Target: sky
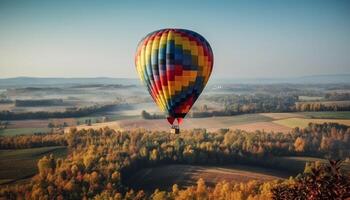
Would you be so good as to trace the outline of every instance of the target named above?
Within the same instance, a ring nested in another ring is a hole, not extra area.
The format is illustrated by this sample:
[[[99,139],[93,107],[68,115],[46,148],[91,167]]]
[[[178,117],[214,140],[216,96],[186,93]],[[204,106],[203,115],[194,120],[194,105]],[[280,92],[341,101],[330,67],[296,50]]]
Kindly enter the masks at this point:
[[[137,44],[148,33],[161,28],[183,28],[196,31],[206,38],[214,51],[214,66],[212,75],[216,78],[274,78],[293,77],[324,74],[350,74],[350,1],[330,0],[295,0],[291,1],[269,0],[244,0],[240,1],[228,0],[208,1],[204,0],[140,1],[133,0],[93,1],[63,0],[57,1],[43,0],[39,1],[23,0],[0,0],[0,78],[24,76],[43,77],[104,77],[137,78],[137,73],[134,64],[134,57]]]

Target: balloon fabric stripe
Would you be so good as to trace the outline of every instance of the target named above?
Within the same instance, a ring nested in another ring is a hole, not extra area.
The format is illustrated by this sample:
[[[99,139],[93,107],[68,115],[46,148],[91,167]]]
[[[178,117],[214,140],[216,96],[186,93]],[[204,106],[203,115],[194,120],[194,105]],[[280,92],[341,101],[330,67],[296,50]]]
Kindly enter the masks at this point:
[[[189,30],[179,29],[163,29],[151,33],[142,39],[138,46],[135,58],[135,62],[138,74],[142,82],[147,88],[157,105],[172,119],[180,118],[184,118],[200,95],[208,81],[212,71],[213,63],[213,55],[212,50],[208,42],[199,34]]]

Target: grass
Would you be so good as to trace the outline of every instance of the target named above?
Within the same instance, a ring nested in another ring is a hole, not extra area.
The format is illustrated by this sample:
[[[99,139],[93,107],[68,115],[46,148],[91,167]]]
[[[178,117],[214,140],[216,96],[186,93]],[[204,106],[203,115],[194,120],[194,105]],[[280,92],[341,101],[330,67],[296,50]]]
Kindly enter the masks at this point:
[[[91,123],[96,123],[97,120],[102,120],[102,116],[90,116],[88,117],[82,117],[76,118],[77,122],[79,122],[81,124],[85,124],[86,119],[87,120],[91,120]]]
[[[204,128],[210,130],[216,130],[222,128],[229,128],[235,125],[247,124],[251,123],[262,122],[269,122],[273,120],[269,117],[264,116],[257,114],[246,114],[244,115],[230,116],[220,117],[198,118],[186,118],[181,126],[182,130],[186,130],[197,128]],[[113,128],[120,129],[126,129],[124,130],[133,129],[144,128],[150,130],[162,130],[166,131],[170,129],[170,126],[165,118],[163,119],[149,120],[133,118],[133,119],[115,121],[114,123],[107,123],[95,124],[89,128],[99,128],[105,126],[109,126]]]
[[[96,123],[96,121],[102,121],[103,117],[107,117],[108,121],[113,121],[127,119],[132,119],[141,117],[139,116],[132,116],[124,115],[114,114],[112,115],[100,115],[92,116],[82,117],[76,118],[77,122],[79,122],[81,124],[85,124],[85,120],[91,120],[91,123]]]
[[[350,126],[350,120],[346,119],[315,119],[297,118],[288,118],[286,119],[276,120],[272,122],[292,128],[297,127],[303,128],[307,127],[309,123],[316,123],[321,124],[327,122],[337,123],[342,124],[349,126]]]
[[[8,128],[10,129],[6,129],[0,130],[0,136],[9,136],[22,135],[38,133],[46,133],[51,131],[51,129],[49,128]]]
[[[313,101],[322,100],[325,98],[321,96],[299,96],[299,100],[304,101]]]
[[[195,185],[198,178],[203,178],[207,186],[214,186],[217,182],[225,180],[229,182],[236,182],[234,183],[246,182],[250,180],[257,180],[261,181],[274,180],[280,178],[287,178],[291,176],[296,176],[304,171],[305,166],[307,162],[312,162],[319,161],[322,163],[329,163],[326,159],[310,157],[274,157],[272,166],[259,167],[256,165],[238,165],[212,166],[183,165],[177,164],[166,165],[142,169],[127,178],[126,183],[129,186],[134,189],[143,189],[152,192],[157,188],[164,190],[171,190],[172,184],[177,184],[181,187],[184,188],[191,185]],[[350,163],[343,163],[342,168],[346,173],[350,172]]]
[[[37,165],[37,161],[44,156],[52,154],[56,157],[65,157],[67,154],[67,148],[63,146],[56,146],[52,147],[31,148],[27,149],[5,150],[0,150],[0,184],[2,184],[19,180],[31,177],[38,172]]]
[[[261,115],[272,118],[274,120],[289,118],[298,117],[304,118],[305,116],[301,114],[298,112],[288,112],[284,113],[260,113],[260,115]]]
[[[167,165],[150,168],[146,168],[139,171],[130,176],[126,182],[131,187],[135,189],[142,189],[153,192],[157,188],[170,191],[173,184],[177,184],[183,188],[187,186],[194,185],[199,178],[203,178],[207,186],[214,186],[217,182],[225,180],[229,182],[246,182],[250,180],[261,180],[259,181],[274,180],[280,178],[287,178],[288,175],[279,171],[263,168],[252,166],[240,165],[224,166],[220,167],[212,166],[177,165]]]
[[[230,127],[231,130],[238,129],[243,130],[249,132],[255,132],[256,130],[268,132],[273,132],[277,133],[278,132],[285,133],[289,133],[292,129],[288,127],[284,126],[271,122],[257,122],[255,123],[251,123],[239,125],[235,125]]]
[[[278,161],[278,165],[282,167],[284,166],[287,169],[291,169],[296,171],[303,172],[304,169],[307,162],[314,162],[318,161],[322,163],[327,164],[328,162],[328,160],[320,158],[310,157],[303,157],[297,156],[294,156],[290,157],[277,157],[274,159]],[[345,170],[346,172],[350,172],[350,163],[343,163],[342,166],[342,170]]]
[[[243,115],[238,115],[230,117],[219,117],[207,118],[209,119],[213,119],[218,121],[225,125],[231,126],[232,125],[237,125],[250,123],[261,122],[268,122],[272,121],[272,118],[258,114],[241,114]]]
[[[308,118],[312,118],[325,119],[323,118],[332,119],[350,119],[350,111],[339,111],[337,112],[331,111],[327,112],[304,112],[300,114],[302,114],[306,117]]]
[[[128,119],[138,119],[141,117],[138,115],[121,115],[115,114],[117,115],[113,115],[107,116],[109,122],[110,121],[114,121]]]

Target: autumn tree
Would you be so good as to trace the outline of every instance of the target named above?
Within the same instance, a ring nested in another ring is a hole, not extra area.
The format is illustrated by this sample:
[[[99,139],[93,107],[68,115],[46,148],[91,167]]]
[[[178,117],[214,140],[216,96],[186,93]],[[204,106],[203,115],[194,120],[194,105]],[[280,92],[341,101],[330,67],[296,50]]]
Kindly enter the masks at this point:
[[[295,151],[299,152],[303,152],[305,151],[305,147],[306,143],[304,139],[300,137],[298,137],[295,141],[294,143]]]

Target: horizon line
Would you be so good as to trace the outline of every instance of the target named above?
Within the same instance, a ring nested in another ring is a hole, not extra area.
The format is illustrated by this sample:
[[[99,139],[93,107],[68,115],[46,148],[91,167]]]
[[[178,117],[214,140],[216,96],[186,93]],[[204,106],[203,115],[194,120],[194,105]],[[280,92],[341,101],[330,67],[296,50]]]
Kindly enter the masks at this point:
[[[79,77],[71,76],[73,77],[55,76],[15,76],[11,77],[0,77],[1,80],[7,79],[26,78],[36,78],[38,79],[43,78],[62,79],[83,79],[81,78],[88,79],[99,79],[97,78],[106,79],[138,79],[138,77],[119,77],[99,76],[83,76]],[[307,77],[326,76],[350,76],[350,73],[340,74],[336,73],[338,74],[320,74],[306,75],[300,76],[280,77],[213,77],[210,79],[281,79],[300,78]]]

